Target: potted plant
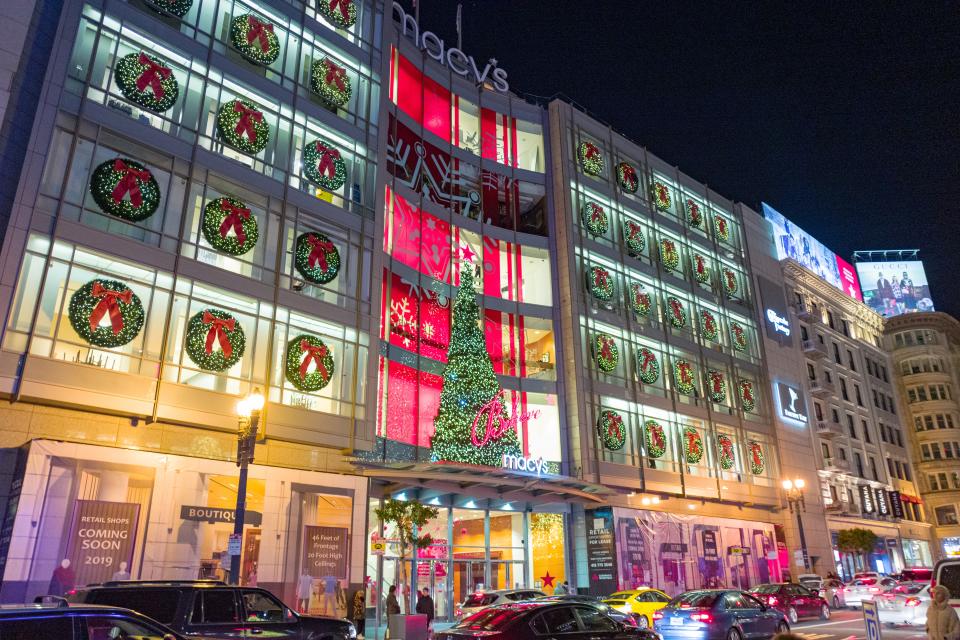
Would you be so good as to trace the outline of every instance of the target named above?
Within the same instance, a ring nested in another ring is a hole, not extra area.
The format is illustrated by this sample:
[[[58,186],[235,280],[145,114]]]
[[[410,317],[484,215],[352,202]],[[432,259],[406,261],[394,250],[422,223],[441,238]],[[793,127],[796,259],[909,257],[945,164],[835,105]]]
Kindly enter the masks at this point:
[[[375,510],[375,514],[384,525],[393,525],[394,533],[390,541],[396,546],[400,562],[399,580],[401,587],[408,584],[407,570],[409,554],[432,544],[432,538],[429,534],[417,535],[416,533],[424,527],[429,520],[438,516],[439,510],[414,501],[403,501],[390,499],[385,501],[381,507]],[[421,637],[425,640],[427,632],[426,615],[410,615],[411,605],[409,593],[402,593],[405,615],[389,615],[388,622],[391,639],[417,640]]]

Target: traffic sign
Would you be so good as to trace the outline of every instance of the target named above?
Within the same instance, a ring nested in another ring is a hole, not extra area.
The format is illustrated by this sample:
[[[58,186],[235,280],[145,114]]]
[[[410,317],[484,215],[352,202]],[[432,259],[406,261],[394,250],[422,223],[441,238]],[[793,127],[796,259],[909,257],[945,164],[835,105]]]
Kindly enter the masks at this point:
[[[881,626],[879,622],[876,602],[870,600],[863,600],[862,606],[866,630],[866,640],[881,640]]]
[[[228,541],[228,555],[233,556],[237,556],[241,555],[241,551],[242,541],[241,534],[230,534]]]

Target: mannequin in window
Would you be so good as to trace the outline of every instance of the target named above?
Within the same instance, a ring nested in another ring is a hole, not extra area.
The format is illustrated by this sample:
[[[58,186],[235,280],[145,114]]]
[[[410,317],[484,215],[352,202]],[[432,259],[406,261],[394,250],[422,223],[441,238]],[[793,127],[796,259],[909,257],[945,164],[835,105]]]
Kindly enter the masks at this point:
[[[121,561],[119,564],[119,569],[113,575],[111,579],[115,581],[130,580],[131,576],[130,572],[128,570],[128,563],[125,561]]]

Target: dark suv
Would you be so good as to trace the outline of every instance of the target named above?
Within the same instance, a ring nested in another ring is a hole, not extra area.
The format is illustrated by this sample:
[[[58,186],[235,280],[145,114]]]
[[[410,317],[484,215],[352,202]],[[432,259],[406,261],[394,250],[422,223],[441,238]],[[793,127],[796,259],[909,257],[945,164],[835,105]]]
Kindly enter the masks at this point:
[[[91,605],[69,605],[61,599],[52,599],[50,604],[20,605],[0,605],[0,638],[7,640],[123,640],[131,638],[139,640],[185,640],[182,636],[136,612],[120,608]]]
[[[347,620],[330,617],[301,616],[295,613],[272,594],[264,589],[232,586],[216,581],[118,581],[78,588],[67,595],[70,602],[116,606],[137,611],[158,621],[187,636],[226,638],[241,638],[259,635],[266,637],[281,637],[287,640],[348,640],[356,637],[355,626]]]

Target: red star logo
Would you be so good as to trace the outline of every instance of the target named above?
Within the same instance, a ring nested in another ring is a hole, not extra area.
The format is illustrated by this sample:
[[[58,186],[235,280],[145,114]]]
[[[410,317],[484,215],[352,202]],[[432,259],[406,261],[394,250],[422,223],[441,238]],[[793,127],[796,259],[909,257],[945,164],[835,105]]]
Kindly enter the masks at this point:
[[[472,263],[476,255],[476,254],[469,245],[465,245],[459,249],[464,260],[468,262]]]
[[[555,576],[550,576],[549,571],[547,571],[545,576],[540,577],[544,587],[549,586],[553,587],[554,585]]]

